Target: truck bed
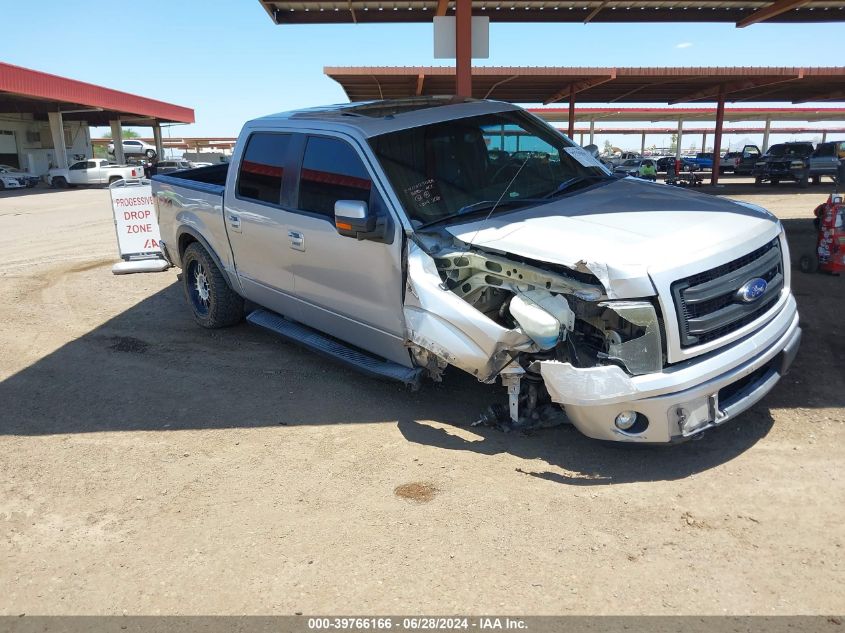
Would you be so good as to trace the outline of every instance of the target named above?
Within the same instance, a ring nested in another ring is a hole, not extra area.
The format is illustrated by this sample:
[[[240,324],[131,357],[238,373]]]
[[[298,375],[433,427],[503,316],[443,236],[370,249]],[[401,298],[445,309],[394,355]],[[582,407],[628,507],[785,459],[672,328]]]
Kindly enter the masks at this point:
[[[226,179],[229,167],[228,163],[221,164],[153,176],[152,180],[180,187],[222,196],[225,188]]]

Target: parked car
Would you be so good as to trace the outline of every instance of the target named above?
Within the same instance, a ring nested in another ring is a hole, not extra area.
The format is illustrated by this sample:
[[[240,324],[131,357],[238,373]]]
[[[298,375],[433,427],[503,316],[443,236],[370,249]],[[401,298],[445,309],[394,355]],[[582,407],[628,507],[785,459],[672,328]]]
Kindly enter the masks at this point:
[[[625,176],[631,176],[635,177],[639,175],[641,166],[644,164],[648,164],[656,168],[656,161],[651,159],[630,159],[625,161],[621,164],[615,167],[614,174],[624,177]]]
[[[158,174],[170,173],[177,171],[191,169],[196,167],[196,165],[189,161],[178,159],[180,160],[167,160],[156,162],[156,170]]]
[[[48,170],[47,181],[50,186],[60,188],[72,187],[79,185],[109,185],[118,180],[130,178],[139,178],[143,176],[143,169],[139,166],[114,165],[103,159],[89,159],[73,163],[68,169],[55,168]]]
[[[123,152],[125,156],[136,155],[143,155],[150,159],[157,157],[157,152],[155,146],[140,140],[134,139],[124,139],[122,142]],[[109,143],[107,150],[110,155],[114,155],[115,146],[114,143]]]
[[[797,182],[800,186],[805,187],[809,184],[809,159],[814,150],[812,143],[806,142],[792,142],[773,145],[761,158],[755,165],[753,172],[756,185],[765,182],[775,185],[784,180],[791,180]]]
[[[623,152],[617,156],[615,155],[603,158],[603,162],[612,166],[615,167],[629,160],[639,159],[643,157],[639,153],[635,152]]]
[[[845,161],[845,141],[832,141],[819,144],[809,158],[809,174],[815,184],[820,183],[822,176],[836,177],[840,166],[840,162]]]
[[[693,157],[689,158],[690,161],[697,165],[698,170],[712,169],[713,165],[713,152],[699,152]]]
[[[7,174],[0,174],[0,190],[11,189],[23,188],[27,185],[21,183],[21,180],[17,178]]]
[[[662,157],[656,160],[656,167],[658,172],[666,172],[670,163],[677,159],[673,156],[665,156],[667,157]],[[698,165],[691,159],[686,157],[680,158],[681,164],[681,171],[691,172],[699,169]]]
[[[743,146],[739,160],[735,160],[733,166],[733,172],[737,175],[751,175],[756,164],[760,160],[761,152],[758,146],[754,145]]]
[[[17,179],[22,186],[33,188],[41,179],[33,174],[12,166],[3,164],[0,164],[0,175],[6,176]]]
[[[245,123],[230,164],[152,177],[152,188],[165,257],[179,268],[189,310],[199,325],[213,329],[240,323],[249,304],[248,321],[312,350],[317,364],[325,355],[374,375],[417,386],[424,375],[439,381],[450,364],[489,384],[500,378],[507,389],[507,406],[497,404],[485,419],[520,428],[563,415],[588,436],[614,441],[664,443],[687,439],[737,416],[771,390],[794,358],[800,339],[796,303],[790,291],[790,258],[782,225],[773,215],[756,205],[613,176],[589,153],[514,105],[500,102],[417,99],[338,106],[274,115]],[[495,144],[504,125],[527,145],[550,154],[551,160],[522,160],[490,169],[488,145]]]
[[[726,154],[721,157],[719,170],[722,175],[729,172],[734,172],[736,165],[742,160],[742,152],[738,151],[724,153]]]

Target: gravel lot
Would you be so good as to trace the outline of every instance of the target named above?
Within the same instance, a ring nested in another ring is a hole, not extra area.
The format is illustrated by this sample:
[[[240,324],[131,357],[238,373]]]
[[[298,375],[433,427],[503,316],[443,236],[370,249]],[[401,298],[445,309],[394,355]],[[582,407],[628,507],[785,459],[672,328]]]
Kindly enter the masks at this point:
[[[845,504],[843,498],[845,427],[845,278],[792,273],[806,335],[793,371],[769,397],[739,419],[697,441],[669,448],[615,446],[588,440],[567,426],[522,436],[467,426],[488,403],[504,394],[456,371],[447,384],[409,394],[403,388],[357,375],[245,325],[214,332],[200,330],[189,318],[174,272],[117,277],[109,271],[117,253],[107,190],[58,190],[0,193],[0,298],[0,614],[483,613],[542,614],[812,614],[845,612]],[[767,206],[785,220],[794,258],[813,247],[811,212],[831,188],[727,186],[720,191]]]

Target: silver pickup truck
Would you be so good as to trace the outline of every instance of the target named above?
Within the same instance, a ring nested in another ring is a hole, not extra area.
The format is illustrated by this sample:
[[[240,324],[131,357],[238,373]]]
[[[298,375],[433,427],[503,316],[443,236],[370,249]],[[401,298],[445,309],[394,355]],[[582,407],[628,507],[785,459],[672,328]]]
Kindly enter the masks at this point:
[[[490,414],[503,425],[524,426],[564,416],[590,438],[656,444],[684,440],[739,415],[769,392],[792,363],[801,337],[795,301],[790,291],[790,261],[783,229],[777,219],[761,207],[630,178],[616,179],[587,151],[519,107],[504,103],[447,98],[424,98],[315,108],[269,116],[245,124],[230,163],[152,178],[165,257],[180,268],[188,305],[200,326],[215,328],[240,322],[249,304],[248,321],[360,370],[417,386],[424,376],[439,381],[450,364],[486,383],[500,381],[507,390]]]

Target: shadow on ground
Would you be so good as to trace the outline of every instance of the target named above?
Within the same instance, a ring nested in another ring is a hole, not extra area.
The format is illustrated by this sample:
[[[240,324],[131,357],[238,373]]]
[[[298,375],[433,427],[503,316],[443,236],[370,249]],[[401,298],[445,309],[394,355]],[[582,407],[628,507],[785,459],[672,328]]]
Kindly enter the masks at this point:
[[[544,430],[529,435],[507,434],[488,428],[472,429],[482,439],[466,441],[458,431],[443,430],[441,424],[467,427],[493,401],[505,401],[501,387],[482,385],[463,372],[452,371],[443,385],[428,385],[416,394],[394,384],[372,379],[318,357],[247,325],[209,332],[194,325],[184,305],[181,289],[176,282],[0,383],[0,434],[28,436],[75,433],[300,426],[384,422],[395,423],[408,441],[448,450],[471,451],[485,455],[508,453],[543,462],[576,474],[569,476],[543,471],[528,474],[561,483],[588,484],[680,478],[735,458],[767,434],[774,423],[767,407],[845,407],[845,375],[840,371],[845,345],[842,329],[845,298],[843,279],[822,275],[804,275],[795,270],[793,278],[805,328],[804,342],[791,374],[757,407],[699,441],[669,448],[619,446],[586,439],[570,426]],[[789,231],[794,253],[813,233],[810,219],[797,221]]]

